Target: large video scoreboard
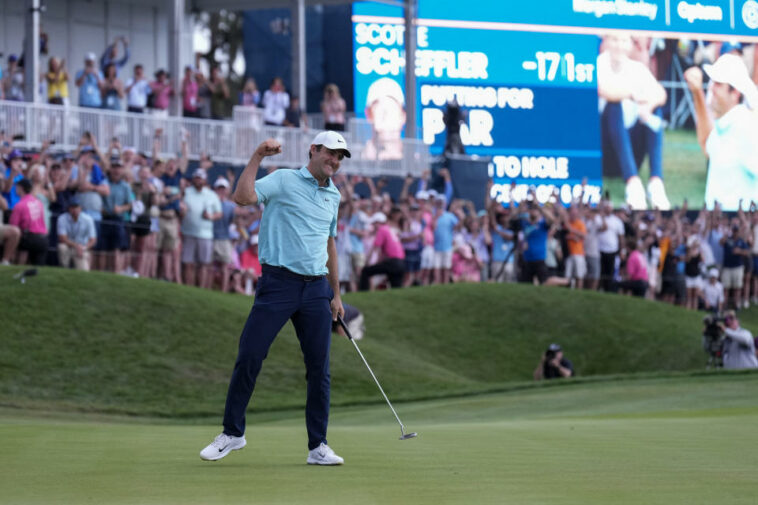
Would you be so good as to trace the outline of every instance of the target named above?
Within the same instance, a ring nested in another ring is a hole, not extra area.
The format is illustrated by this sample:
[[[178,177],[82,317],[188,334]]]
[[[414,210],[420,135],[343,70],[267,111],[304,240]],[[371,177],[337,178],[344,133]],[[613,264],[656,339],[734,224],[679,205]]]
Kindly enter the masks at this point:
[[[597,61],[602,35],[625,29],[651,37],[679,38],[688,36],[719,40],[737,36],[744,41],[758,40],[758,2],[751,0],[703,0],[693,1],[649,0],[558,0],[529,2],[502,0],[478,0],[467,2],[440,0],[418,0],[416,69],[417,124],[424,140],[436,154],[441,152],[445,143],[443,116],[446,103],[454,97],[469,115],[460,132],[467,153],[491,157],[496,196],[505,203],[511,182],[516,183],[515,196],[520,197],[532,186],[536,187],[538,200],[545,201],[556,188],[566,204],[586,185],[586,194],[593,203],[599,200],[603,184],[600,122],[598,118]],[[377,3],[355,3],[353,10],[355,99],[357,116],[364,114],[371,85],[380,79],[391,79],[404,88],[404,25],[402,9]]]

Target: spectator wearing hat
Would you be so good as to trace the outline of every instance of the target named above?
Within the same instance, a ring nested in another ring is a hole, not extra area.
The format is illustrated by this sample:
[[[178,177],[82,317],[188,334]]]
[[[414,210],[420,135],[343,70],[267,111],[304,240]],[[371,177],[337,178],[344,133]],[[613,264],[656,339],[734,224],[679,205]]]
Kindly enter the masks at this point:
[[[96,66],[96,58],[95,54],[90,52],[86,56],[84,62],[84,68],[76,72],[75,79],[75,83],[79,90],[79,106],[83,107],[98,108],[102,108],[102,92],[104,85],[104,77],[102,73]]]
[[[712,209],[717,201],[725,210],[736,210],[740,203],[740,195],[758,195],[758,145],[755,141],[755,133],[758,129],[758,120],[755,111],[758,106],[758,90],[749,75],[743,59],[734,54],[723,54],[712,64],[703,65],[703,69],[710,79],[708,89],[710,97],[707,101],[703,86],[703,71],[698,67],[691,67],[683,74],[694,100],[697,138],[703,151],[709,160],[705,199],[706,205]]]
[[[729,309],[724,315],[724,323],[718,323],[725,336],[723,347],[723,365],[724,369],[753,369],[758,368],[758,358],[756,358],[756,352],[754,340],[750,331],[741,327],[735,311]]]
[[[574,377],[574,370],[571,361],[565,358],[561,345],[553,343],[548,348],[543,355],[533,374],[535,380],[562,378]]]
[[[181,230],[182,236],[182,255],[183,273],[185,284],[192,286],[197,282],[198,287],[210,288],[209,267],[213,258],[214,221],[223,217],[221,203],[217,195],[206,185],[207,173],[204,169],[198,168],[193,173],[191,184],[185,191],[180,212],[182,216]]]
[[[44,207],[41,201],[32,194],[32,184],[29,179],[23,178],[17,183],[17,189],[20,199],[12,211],[9,223],[14,226],[18,227],[21,232],[21,237],[18,247],[18,264],[25,264],[28,258],[33,265],[45,265],[48,246],[47,230],[44,218]]]
[[[130,238],[126,228],[126,223],[130,221],[130,211],[135,197],[131,187],[124,177],[125,169],[120,161],[116,160],[111,166],[108,177],[109,194],[103,197],[103,203],[101,229],[97,246],[97,250],[102,253],[97,259],[98,269],[120,273],[125,269],[124,252],[128,251],[130,246]]]
[[[4,161],[5,167],[4,179],[2,182],[2,196],[6,199],[8,206],[8,210],[12,210],[20,199],[19,195],[16,188],[18,182],[24,178],[25,164],[22,153],[17,149],[13,149],[6,157]]]
[[[717,268],[710,268],[708,272],[708,280],[704,284],[702,290],[702,298],[704,307],[706,311],[719,313],[723,310],[725,299],[724,288],[722,284],[719,280],[719,272]]]
[[[230,232],[230,228],[234,219],[236,205],[229,200],[230,184],[229,180],[222,176],[216,179],[213,185],[214,190],[220,202],[221,210],[221,217],[213,222],[213,261],[220,265],[221,275],[221,279],[220,288],[222,292],[228,292],[231,269],[233,265],[234,252]]]
[[[0,246],[2,246],[2,258],[0,261],[0,265],[9,265],[15,258],[18,245],[21,236],[21,232],[17,226],[8,224],[4,224],[4,215],[8,208],[7,200],[0,194]]]
[[[91,251],[96,244],[97,238],[94,220],[88,215],[82,212],[81,205],[77,197],[70,199],[67,211],[60,216],[57,221],[57,228],[58,244],[57,248],[60,265],[65,268],[70,268],[72,262],[75,269],[86,271],[90,270],[91,260]]]
[[[143,113],[148,103],[148,98],[151,92],[151,88],[149,83],[144,74],[144,70],[142,64],[136,64],[133,69],[133,76],[126,81],[125,86],[125,91],[127,95],[127,108],[128,112],[139,113]]]
[[[18,58],[14,53],[8,56],[8,66],[5,74],[1,82],[4,96],[6,100],[15,101],[24,101],[24,69],[19,65]]]

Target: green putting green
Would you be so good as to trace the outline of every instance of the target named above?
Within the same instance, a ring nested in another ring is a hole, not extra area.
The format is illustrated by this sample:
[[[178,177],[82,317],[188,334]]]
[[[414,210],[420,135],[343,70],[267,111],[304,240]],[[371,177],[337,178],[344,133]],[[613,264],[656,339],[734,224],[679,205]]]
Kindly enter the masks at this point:
[[[395,405],[405,425],[420,434],[417,439],[399,442],[400,430],[387,406],[333,408],[329,442],[346,461],[344,467],[307,467],[302,411],[269,412],[249,417],[247,447],[216,463],[201,462],[197,452],[218,433],[218,425],[175,425],[175,421],[96,417],[0,409],[0,474],[1,504],[243,504],[570,504],[752,504],[756,501],[758,453],[753,442],[758,424],[757,373],[735,373],[698,376],[559,383],[511,392]]]

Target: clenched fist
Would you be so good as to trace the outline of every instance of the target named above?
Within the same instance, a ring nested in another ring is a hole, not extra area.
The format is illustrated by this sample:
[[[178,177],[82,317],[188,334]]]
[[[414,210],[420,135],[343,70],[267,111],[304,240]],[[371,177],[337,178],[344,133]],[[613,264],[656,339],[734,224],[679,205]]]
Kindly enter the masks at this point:
[[[703,82],[703,74],[700,68],[695,66],[688,69],[684,72],[683,76],[688,86],[691,91],[702,90]]]
[[[279,142],[273,139],[267,139],[257,147],[254,154],[262,158],[264,157],[273,156],[282,152],[281,145]]]

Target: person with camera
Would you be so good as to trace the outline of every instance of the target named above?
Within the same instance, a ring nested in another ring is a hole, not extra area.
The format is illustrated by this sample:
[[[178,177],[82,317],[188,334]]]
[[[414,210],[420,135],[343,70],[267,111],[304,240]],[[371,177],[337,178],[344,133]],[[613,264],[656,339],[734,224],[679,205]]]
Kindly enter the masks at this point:
[[[719,327],[724,334],[723,347],[723,369],[731,369],[758,368],[758,358],[756,358],[755,346],[752,334],[749,330],[741,327],[735,311],[729,310],[724,313],[724,321],[718,323]]]
[[[553,343],[548,348],[543,355],[533,374],[535,380],[562,378],[568,378],[574,376],[574,371],[572,363],[564,357],[562,349],[560,345]]]

